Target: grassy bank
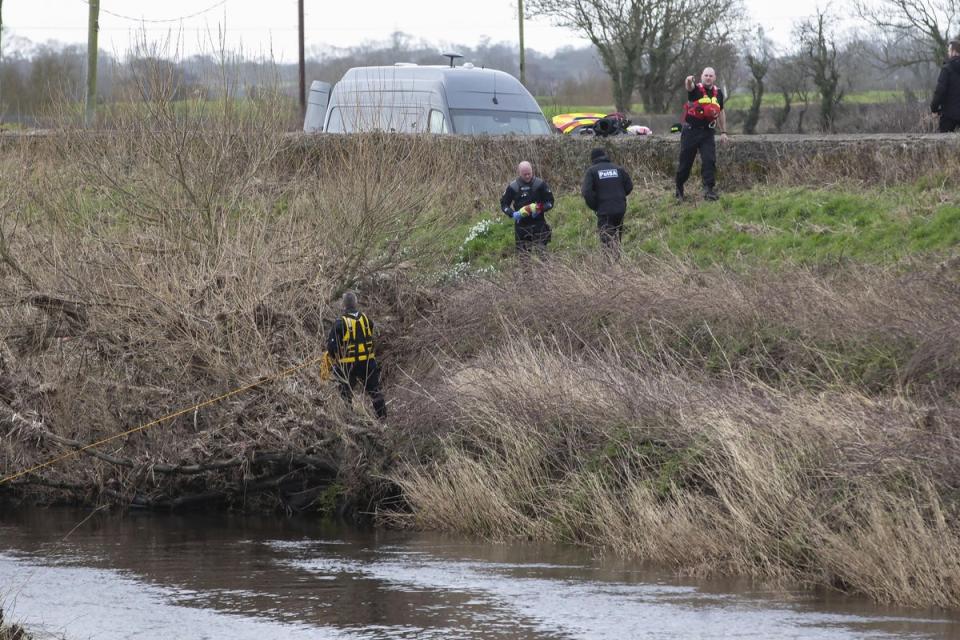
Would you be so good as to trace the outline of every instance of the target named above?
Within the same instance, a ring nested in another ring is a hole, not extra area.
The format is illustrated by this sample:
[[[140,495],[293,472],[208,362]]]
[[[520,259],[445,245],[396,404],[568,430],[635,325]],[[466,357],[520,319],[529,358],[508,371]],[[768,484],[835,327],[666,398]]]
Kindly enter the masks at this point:
[[[700,266],[721,265],[744,267],[835,264],[853,261],[876,264],[949,255],[960,243],[960,194],[955,190],[932,186],[925,182],[877,191],[842,186],[837,188],[761,187],[725,195],[720,202],[704,202],[694,193],[690,202],[677,206],[668,188],[642,188],[629,199],[622,246],[625,255],[636,258],[679,256]],[[513,253],[513,224],[507,217],[493,213],[479,221],[459,225],[449,242],[461,241],[460,260],[479,270],[495,267]],[[598,250],[595,216],[578,196],[560,196],[554,210],[546,216],[554,231],[550,252],[560,255],[592,254]]]
[[[100,503],[165,508],[215,504],[249,510],[376,513],[392,524],[453,530],[500,539],[531,537],[590,545],[700,573],[730,572],[837,587],[890,602],[960,606],[956,459],[960,380],[957,171],[953,138],[906,140],[776,140],[722,150],[722,201],[676,206],[669,198],[675,141],[632,141],[613,148],[636,178],[620,264],[599,257],[592,218],[574,194],[591,141],[352,136],[290,139],[255,108],[238,118],[193,120],[157,108],[155,119],[118,121],[122,137],[65,130],[54,136],[0,142],[0,252],[0,473],[18,471],[261,379],[260,386],[0,486],[0,496],[23,501]],[[377,324],[391,419],[382,431],[363,402],[347,408],[311,367],[274,375],[316,357],[345,289],[355,288]],[[512,254],[511,226],[495,213],[497,199],[519,157],[532,157],[561,197],[550,217],[555,239],[547,263],[518,263]]]

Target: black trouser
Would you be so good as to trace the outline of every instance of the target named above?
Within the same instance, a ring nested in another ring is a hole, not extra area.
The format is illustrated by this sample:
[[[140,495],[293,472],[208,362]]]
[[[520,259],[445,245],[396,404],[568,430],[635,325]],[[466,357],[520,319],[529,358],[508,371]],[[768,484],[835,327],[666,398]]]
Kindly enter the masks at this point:
[[[386,418],[386,409],[385,400],[381,388],[379,367],[375,360],[367,360],[362,362],[349,364],[338,364],[335,368],[333,374],[338,384],[341,396],[348,403],[352,401],[352,387],[360,381],[363,389],[371,398],[376,415],[382,420]]]
[[[619,254],[620,241],[622,236],[622,226],[624,214],[597,214],[597,223],[599,238],[606,248],[612,251],[616,254]]]
[[[697,128],[684,125],[681,134],[679,162],[676,177],[676,188],[681,194],[692,169],[693,163],[698,151],[701,157],[701,168],[703,184],[705,188],[712,190],[715,186],[716,158],[716,150],[714,129],[709,127]]]
[[[544,219],[541,217],[532,223],[523,224],[515,223],[515,238],[516,248],[518,252],[528,252],[532,249],[540,252],[544,251],[546,246],[550,239],[550,231]]]
[[[956,131],[960,126],[960,120],[941,114],[939,120],[939,126],[938,131],[941,133],[947,133]]]

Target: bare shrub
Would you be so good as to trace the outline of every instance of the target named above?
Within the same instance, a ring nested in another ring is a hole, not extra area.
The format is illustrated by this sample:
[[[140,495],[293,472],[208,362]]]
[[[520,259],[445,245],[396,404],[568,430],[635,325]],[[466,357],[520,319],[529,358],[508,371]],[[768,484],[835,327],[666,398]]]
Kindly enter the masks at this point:
[[[391,283],[443,259],[431,234],[443,234],[451,223],[435,196],[437,165],[414,144],[402,158],[382,153],[374,138],[360,140],[334,169],[305,162],[292,168],[279,158],[289,143],[270,116],[275,102],[262,90],[260,102],[237,105],[228,97],[183,105],[171,102],[167,77],[142,78],[142,101],[102,114],[100,132],[81,131],[66,122],[59,136],[24,143],[4,161],[34,167],[20,192],[0,191],[0,203],[16,211],[0,220],[0,255],[5,266],[0,284],[4,395],[0,399],[0,423],[5,431],[3,473],[21,470],[70,450],[125,431],[260,379],[263,385],[123,439],[47,470],[39,481],[54,495],[63,488],[99,499],[164,507],[211,499],[243,503],[260,490],[283,488],[284,508],[308,508],[334,479],[349,485],[370,482],[360,462],[370,456],[354,432],[374,422],[344,409],[332,386],[321,387],[313,367],[273,379],[273,375],[319,357],[340,291],[357,286],[384,336],[396,330],[383,305]],[[409,174],[397,169],[406,161],[415,167]]]

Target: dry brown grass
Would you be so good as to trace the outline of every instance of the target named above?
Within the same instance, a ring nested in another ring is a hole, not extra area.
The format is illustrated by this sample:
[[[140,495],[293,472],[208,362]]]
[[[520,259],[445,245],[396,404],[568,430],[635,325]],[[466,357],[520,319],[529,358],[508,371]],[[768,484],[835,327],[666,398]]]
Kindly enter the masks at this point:
[[[523,276],[528,288],[510,278],[474,283],[446,300],[423,339],[437,344],[432,364],[421,367],[406,395],[403,428],[412,431],[430,424],[440,450],[408,451],[405,467],[394,475],[411,505],[411,515],[397,515],[390,521],[504,539],[521,536],[582,543],[668,564],[693,573],[733,572],[828,586],[864,593],[880,601],[955,607],[960,604],[957,472],[953,461],[960,452],[958,394],[949,376],[919,381],[897,377],[896,358],[909,359],[909,345],[943,323],[955,322],[956,294],[944,297],[941,278],[914,276],[907,283],[891,273],[853,271],[832,280],[803,272],[762,277],[690,272],[676,265],[649,269],[553,264]],[[873,385],[839,367],[855,351],[881,347],[888,340],[903,346]],[[729,348],[759,331],[768,332],[748,349]]]
[[[210,133],[226,126],[227,132],[236,129],[235,124],[219,125],[204,113],[200,138],[215,136],[227,158],[242,161],[248,151],[253,158],[272,159],[274,176],[290,177],[309,165],[319,174],[339,180],[348,179],[349,173],[340,170],[361,160],[372,149],[386,161],[390,171],[406,178],[404,184],[412,188],[424,176],[449,213],[495,210],[495,201],[514,174],[517,161],[528,158],[558,194],[577,191],[592,148],[598,140],[559,136],[515,138],[377,134],[344,136],[287,134],[263,124],[272,122],[268,101],[262,109],[253,104],[244,111],[245,116],[225,114],[228,118],[249,119],[252,130],[270,132],[264,137],[245,140],[243,134],[233,137]],[[848,184],[869,188],[893,186],[928,178],[950,186],[960,183],[956,161],[960,143],[955,135],[892,134],[888,135],[736,136],[718,152],[719,181],[726,190],[744,189],[755,185],[816,186]],[[671,188],[676,169],[679,137],[674,133],[646,139],[629,137],[600,141],[610,150],[615,160],[628,168],[639,186]],[[29,143],[32,157],[62,159],[62,132],[30,137],[0,136],[0,150]],[[203,162],[191,168],[208,173],[220,171],[216,162]],[[129,124],[125,122],[110,135],[125,137]],[[245,185],[249,188],[264,184],[261,174]],[[202,202],[203,192],[194,195]],[[190,146],[184,140],[176,144]]]
[[[28,635],[24,629],[20,625],[14,624],[7,624],[4,619],[3,610],[0,606],[0,640],[30,640],[32,636]]]
[[[446,381],[431,386],[432,401],[441,406],[444,454],[428,461],[412,460],[396,477],[412,507],[416,526],[457,531],[500,539],[526,536],[586,544],[668,564],[695,573],[735,572],[777,579],[794,579],[866,593],[879,600],[921,605],[958,606],[960,595],[956,588],[960,559],[953,460],[960,451],[952,419],[946,433],[931,432],[921,426],[931,408],[902,399],[870,399],[850,389],[823,394],[777,391],[754,380],[736,377],[721,381],[688,370],[678,374],[658,362],[608,352],[576,358],[519,337],[470,365],[467,387],[453,362],[444,371]]]
[[[554,260],[535,272],[513,271],[493,280],[475,279],[448,293],[439,312],[408,340],[414,350],[436,345],[465,360],[507,336],[551,337],[563,351],[575,354],[609,340],[622,350],[638,351],[672,365],[679,358],[684,367],[755,376],[768,385],[828,388],[835,384],[854,384],[867,390],[955,393],[958,387],[956,309],[960,307],[960,278],[955,267],[909,269],[853,266],[740,273],[719,269],[704,270],[673,260],[617,265],[588,260]]]

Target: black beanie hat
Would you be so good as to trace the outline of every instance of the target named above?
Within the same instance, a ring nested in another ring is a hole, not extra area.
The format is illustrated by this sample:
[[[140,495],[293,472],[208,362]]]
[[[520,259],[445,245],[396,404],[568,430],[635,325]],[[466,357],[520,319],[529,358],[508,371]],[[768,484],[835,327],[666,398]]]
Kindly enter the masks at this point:
[[[591,161],[594,162],[602,158],[606,158],[607,154],[604,148],[598,147],[591,150],[590,157]]]

